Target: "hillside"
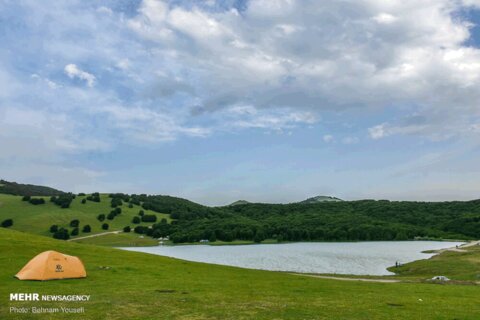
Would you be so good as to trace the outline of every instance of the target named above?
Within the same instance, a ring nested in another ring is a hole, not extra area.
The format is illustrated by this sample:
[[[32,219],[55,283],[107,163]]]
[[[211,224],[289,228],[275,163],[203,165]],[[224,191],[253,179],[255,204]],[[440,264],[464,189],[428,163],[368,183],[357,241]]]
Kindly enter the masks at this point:
[[[378,319],[432,319],[443,320],[452,319],[475,320],[480,316],[480,307],[476,298],[480,295],[480,286],[450,285],[436,285],[420,283],[374,283],[320,279],[312,277],[189,262],[158,256],[61,241],[0,228],[0,296],[6,297],[12,292],[36,292],[40,294],[87,294],[91,296],[90,301],[82,303],[67,303],[68,307],[85,307],[85,314],[69,314],[68,319],[216,319],[228,320],[305,319],[351,320]],[[34,256],[44,250],[55,250],[80,257],[86,266],[88,278],[58,281],[20,281],[12,277]],[[23,319],[21,315],[16,317],[9,314],[8,308],[12,306],[19,307],[59,307],[67,304],[58,302],[8,302],[0,304],[0,318]],[[65,319],[64,314],[52,314],[48,319]],[[46,319],[41,316],[30,315],[29,319]]]
[[[69,224],[71,220],[79,219],[80,231],[79,236],[74,236],[71,238],[81,237],[101,233],[108,231],[122,230],[126,226],[136,227],[132,222],[133,217],[138,216],[139,211],[144,210],[145,215],[157,215],[157,222],[164,218],[170,221],[169,215],[159,213],[144,209],[139,205],[132,205],[131,209],[126,202],[120,206],[122,213],[118,215],[112,220],[105,219],[102,223],[96,218],[100,213],[106,216],[112,211],[111,200],[105,193],[100,195],[100,202],[87,201],[82,205],[82,201],[87,196],[77,196],[71,203],[69,208],[62,208],[50,202],[48,197],[44,197],[45,204],[37,205],[33,205],[26,201],[22,201],[20,196],[0,194],[0,221],[7,219],[13,219],[13,225],[11,229],[47,236],[53,236],[49,231],[50,226],[56,224],[59,228],[62,227],[72,230]],[[91,229],[91,233],[84,233],[81,231],[84,225],[90,225]],[[109,224],[109,230],[104,230],[100,227],[104,222]],[[151,225],[152,223],[143,222],[137,225]]]
[[[36,185],[16,183],[17,182],[9,182],[4,180],[0,180],[0,194],[7,194],[25,196],[55,196],[63,194],[65,192],[49,187]]]
[[[299,202],[299,203],[304,204],[309,204],[325,202],[333,202],[344,201],[340,199],[335,197],[329,196],[315,196],[317,197],[312,197],[305,200]]]
[[[233,206],[240,205],[248,204],[251,202],[244,200],[238,200],[230,204],[229,205],[229,206]]]

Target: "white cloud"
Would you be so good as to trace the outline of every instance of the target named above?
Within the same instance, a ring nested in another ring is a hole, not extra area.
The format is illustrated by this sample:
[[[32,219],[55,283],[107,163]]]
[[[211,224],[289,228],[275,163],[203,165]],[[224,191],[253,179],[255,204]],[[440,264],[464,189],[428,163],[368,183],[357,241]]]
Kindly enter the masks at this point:
[[[332,135],[328,134],[324,135],[322,139],[323,139],[324,142],[329,143],[334,141],[334,137]]]
[[[380,24],[390,24],[396,21],[397,19],[396,17],[388,13],[381,13],[371,18],[375,21]]]
[[[65,72],[68,77],[72,79],[77,78],[86,82],[89,87],[93,87],[95,83],[96,79],[96,77],[92,74],[87,72],[80,69],[74,64],[67,64],[64,69]]]

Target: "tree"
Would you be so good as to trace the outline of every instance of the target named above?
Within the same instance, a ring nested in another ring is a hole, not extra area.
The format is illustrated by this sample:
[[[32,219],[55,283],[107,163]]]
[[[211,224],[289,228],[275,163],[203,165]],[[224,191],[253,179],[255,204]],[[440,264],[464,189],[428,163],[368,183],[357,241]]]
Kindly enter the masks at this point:
[[[130,231],[131,233],[131,229],[130,226],[126,226],[123,228],[123,232],[129,233]]]
[[[81,200],[82,205],[83,204],[86,204],[86,199],[85,198]]]
[[[22,199],[22,201],[28,201],[32,198],[29,196],[23,196]]]
[[[91,228],[90,225],[85,225],[82,230],[83,233],[89,233],[91,232]]]
[[[135,216],[134,218],[133,216],[132,223],[137,224],[139,224],[141,221],[139,217],[137,216]]]
[[[144,210],[140,210],[138,214],[139,216],[143,216],[144,214]]]
[[[7,219],[3,221],[2,220],[1,226],[5,228],[11,227],[13,224],[13,219]]]
[[[56,231],[53,235],[53,238],[63,240],[68,240],[70,237],[68,230],[64,229],[65,228],[60,228],[60,229]]]
[[[84,193],[78,193],[78,196],[86,196],[86,194]]]
[[[111,199],[111,206],[112,208],[116,208],[117,206],[121,206],[123,203],[121,198],[116,198],[116,197]]]
[[[79,225],[79,220],[77,219],[73,219],[75,220],[71,220],[70,223],[70,227],[72,227],[77,228]]]
[[[111,212],[107,215],[107,219],[109,220],[113,220],[115,217],[115,212],[111,211],[113,212]]]
[[[100,214],[97,216],[97,220],[99,220],[101,222],[105,220],[105,214]]]
[[[29,200],[29,204],[30,203],[34,205],[38,205],[45,204],[45,200],[42,198],[32,198]]]
[[[77,227],[73,229],[71,233],[72,236],[77,236],[79,233],[79,228]]]
[[[58,231],[58,225],[51,225],[50,229],[50,233],[54,233]]]
[[[157,216],[155,215],[143,215],[141,219],[144,222],[156,222],[157,220]]]
[[[129,203],[128,207],[131,208],[133,208],[133,204],[131,203]]]
[[[103,223],[102,226],[103,231],[104,230],[108,230],[109,228],[109,227],[108,223]]]

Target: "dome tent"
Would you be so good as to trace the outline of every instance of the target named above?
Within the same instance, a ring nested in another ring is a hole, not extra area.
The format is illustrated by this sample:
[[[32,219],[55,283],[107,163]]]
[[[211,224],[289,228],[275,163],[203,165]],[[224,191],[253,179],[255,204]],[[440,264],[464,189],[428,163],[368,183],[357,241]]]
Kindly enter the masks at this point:
[[[59,279],[82,278],[86,278],[86,272],[83,263],[78,257],[67,255],[54,251],[46,251],[39,254],[29,261],[29,262],[14,276],[20,280],[50,280]]]

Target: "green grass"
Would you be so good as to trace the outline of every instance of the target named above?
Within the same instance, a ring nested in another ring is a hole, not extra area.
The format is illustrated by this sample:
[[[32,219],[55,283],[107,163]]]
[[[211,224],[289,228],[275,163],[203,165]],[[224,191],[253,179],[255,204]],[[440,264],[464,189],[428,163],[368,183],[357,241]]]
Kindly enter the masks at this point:
[[[109,234],[96,237],[81,239],[75,241],[75,243],[90,244],[105,246],[116,247],[124,247],[147,246],[154,246],[158,245],[158,240],[146,236],[142,236],[133,232],[127,233],[123,233],[116,234]]]
[[[397,268],[393,267],[389,268],[390,271],[397,273],[396,278],[411,279],[430,279],[435,276],[443,275],[453,280],[464,281],[480,281],[480,246],[472,246],[464,248],[465,252],[461,252],[447,251],[425,260],[420,260],[409,263]]]
[[[123,251],[118,249],[61,241],[0,228],[0,319],[64,319],[64,314],[22,317],[8,314],[9,306],[51,306],[85,307],[86,313],[82,315],[69,314],[68,319],[279,319],[366,319],[370,320],[381,319],[480,319],[480,307],[478,301],[480,286],[452,285],[441,285],[421,283],[404,283],[386,284],[327,280],[281,273],[188,262],[159,256]],[[45,250],[55,250],[80,257],[85,264],[89,276],[85,279],[37,282],[39,281],[18,281],[12,277],[33,256]],[[84,303],[8,302],[7,298],[11,292],[36,292],[40,294],[91,294],[91,301]]]
[[[102,194],[100,203],[88,201],[84,204],[80,203],[84,197],[76,197],[69,208],[63,209],[49,201],[49,197],[45,197],[46,204],[40,205],[33,205],[25,201],[21,201],[21,197],[9,195],[0,194],[0,221],[10,218],[13,219],[14,224],[12,229],[40,235],[51,236],[49,229],[51,225],[56,224],[71,230],[74,228],[69,227],[69,222],[74,219],[79,219],[80,223],[80,232],[78,237],[104,232],[100,226],[105,222],[109,224],[109,231],[121,230],[125,226],[129,225],[133,228],[135,225],[131,223],[132,219],[142,208],[136,205],[132,208],[128,208],[128,205],[124,203],[121,207],[123,212],[112,220],[107,219],[103,222],[97,221],[97,216],[102,213],[106,215],[113,209],[110,206],[110,199],[107,194]],[[158,220],[165,218],[170,221],[169,215],[156,213],[145,209],[145,214],[156,214]],[[82,227],[88,223],[92,229],[92,233],[81,233]],[[151,223],[143,223],[139,225],[151,225]]]

